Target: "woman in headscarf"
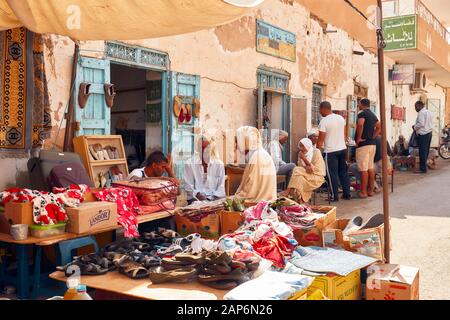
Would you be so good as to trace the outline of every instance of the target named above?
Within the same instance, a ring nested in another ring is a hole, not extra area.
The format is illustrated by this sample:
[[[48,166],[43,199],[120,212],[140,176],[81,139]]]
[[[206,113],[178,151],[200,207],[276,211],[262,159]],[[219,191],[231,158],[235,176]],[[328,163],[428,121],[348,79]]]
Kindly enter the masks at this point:
[[[263,148],[260,133],[256,127],[245,126],[237,129],[237,149],[241,154],[245,154],[246,164],[240,185],[235,196],[246,200],[249,202],[258,202],[264,200],[271,201],[277,199],[276,186],[276,171],[274,163],[268,152]]]
[[[326,174],[324,161],[320,150],[314,147],[312,141],[308,138],[302,138],[298,145],[300,150],[298,160],[298,166],[294,169],[291,180],[285,193],[286,196],[295,196],[299,202],[308,202],[310,199],[314,190],[318,188],[324,183]]]
[[[188,197],[188,202],[192,202],[195,200],[205,201],[203,200],[214,200],[225,197],[225,174],[224,163],[220,160],[215,141],[211,138],[204,134],[199,136],[196,145],[196,149],[193,156],[185,163],[184,172],[184,180],[186,183],[186,189]]]

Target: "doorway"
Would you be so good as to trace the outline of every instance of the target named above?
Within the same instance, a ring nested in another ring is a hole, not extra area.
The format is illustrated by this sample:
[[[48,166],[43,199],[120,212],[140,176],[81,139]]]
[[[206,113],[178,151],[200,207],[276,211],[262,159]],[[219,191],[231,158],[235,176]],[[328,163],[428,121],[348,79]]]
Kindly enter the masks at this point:
[[[150,153],[156,150],[163,150],[162,105],[163,72],[125,65],[111,62],[111,81],[115,86],[116,95],[111,113],[111,134],[121,135],[123,140],[129,169],[130,171],[143,166],[146,158]]]

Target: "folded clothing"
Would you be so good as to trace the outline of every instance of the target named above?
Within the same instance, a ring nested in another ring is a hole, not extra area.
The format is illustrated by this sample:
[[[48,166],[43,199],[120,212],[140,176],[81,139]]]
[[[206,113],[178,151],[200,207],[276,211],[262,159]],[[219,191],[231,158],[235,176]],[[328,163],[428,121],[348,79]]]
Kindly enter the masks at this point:
[[[286,300],[298,292],[304,290],[310,286],[314,279],[314,278],[308,276],[295,274],[290,274],[271,271],[266,271],[259,277],[242,284],[228,292],[224,297],[225,300]]]

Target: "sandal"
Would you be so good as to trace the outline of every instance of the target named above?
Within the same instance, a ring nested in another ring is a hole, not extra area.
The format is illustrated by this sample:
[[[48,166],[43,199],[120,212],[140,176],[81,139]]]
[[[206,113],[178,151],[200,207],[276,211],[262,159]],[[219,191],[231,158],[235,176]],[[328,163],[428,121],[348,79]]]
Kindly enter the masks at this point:
[[[197,274],[197,270],[194,268],[185,270],[181,269],[172,270],[168,271],[163,271],[163,267],[157,267],[149,271],[149,277],[152,283],[156,284],[168,282],[188,282],[193,280]]]
[[[204,264],[206,261],[206,253],[204,252],[199,253],[201,254],[194,254],[182,252],[180,253],[175,254],[175,259],[179,261],[190,262],[188,263],[200,265],[198,264]]]
[[[127,256],[126,257],[128,258],[123,258],[117,263],[118,269],[120,273],[125,275],[132,279],[142,279],[147,277],[148,275],[148,270],[145,268],[140,264],[134,261],[131,257]]]
[[[238,286],[238,282],[234,281],[213,281],[215,282],[211,282],[203,283],[203,284],[209,287],[220,290],[229,290],[233,289]]]

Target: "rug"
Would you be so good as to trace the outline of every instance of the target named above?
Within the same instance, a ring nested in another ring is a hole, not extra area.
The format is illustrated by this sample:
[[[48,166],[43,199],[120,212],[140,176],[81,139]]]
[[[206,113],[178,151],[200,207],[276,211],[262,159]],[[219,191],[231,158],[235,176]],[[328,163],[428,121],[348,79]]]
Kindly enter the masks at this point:
[[[30,149],[41,147],[44,139],[48,137],[51,126],[50,107],[47,84],[45,74],[43,39],[41,35],[36,35],[24,28],[16,28],[0,32],[0,154],[0,158],[11,157],[17,158],[28,157]]]

